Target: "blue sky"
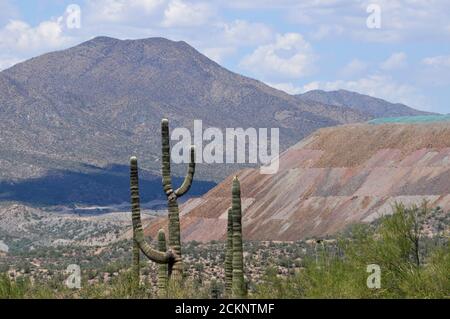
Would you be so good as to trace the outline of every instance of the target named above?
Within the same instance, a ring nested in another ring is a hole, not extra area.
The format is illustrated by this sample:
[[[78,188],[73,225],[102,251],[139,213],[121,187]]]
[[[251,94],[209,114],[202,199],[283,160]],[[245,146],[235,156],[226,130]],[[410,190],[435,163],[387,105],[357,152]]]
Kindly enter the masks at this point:
[[[302,0],[257,1],[239,0],[196,1],[186,0],[59,0],[21,1],[0,0],[0,70],[42,53],[66,48],[100,35],[131,39],[160,36],[175,40],[184,40],[212,59],[231,70],[257,79],[289,93],[301,93],[311,89],[347,89],[383,98],[393,102],[401,102],[420,109],[450,114],[450,2],[445,0]]]

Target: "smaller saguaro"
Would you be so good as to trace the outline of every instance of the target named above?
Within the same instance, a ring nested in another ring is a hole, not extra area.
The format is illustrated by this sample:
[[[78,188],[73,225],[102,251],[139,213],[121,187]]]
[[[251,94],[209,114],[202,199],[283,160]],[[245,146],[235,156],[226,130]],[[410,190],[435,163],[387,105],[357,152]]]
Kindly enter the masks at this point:
[[[244,279],[243,262],[243,252],[242,229],[242,217],[241,200],[240,183],[236,175],[233,180],[232,187],[232,209],[233,231],[233,246],[232,271],[232,298],[245,298],[247,294],[246,287]]]
[[[225,263],[225,288],[227,296],[231,296],[232,294],[233,267],[233,219],[232,208],[229,208],[228,213],[227,236],[226,248]]]
[[[158,297],[161,298],[166,298],[167,296],[168,274],[168,265],[166,264],[159,264],[158,269]],[[167,248],[165,235],[164,230],[160,229],[158,233],[158,250],[162,252],[166,252]]]

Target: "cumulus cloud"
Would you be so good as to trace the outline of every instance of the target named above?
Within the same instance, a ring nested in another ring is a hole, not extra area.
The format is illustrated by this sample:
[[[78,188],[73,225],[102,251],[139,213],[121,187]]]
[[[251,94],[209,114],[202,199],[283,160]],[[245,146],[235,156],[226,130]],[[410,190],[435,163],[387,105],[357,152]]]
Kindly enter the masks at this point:
[[[288,33],[281,35],[277,35],[275,42],[259,46],[250,54],[244,57],[240,63],[240,66],[250,71],[256,75],[263,76],[278,76],[290,78],[298,78],[312,74],[314,70],[314,63],[316,60],[316,56],[313,51],[311,45],[305,40],[301,34],[295,33]]]
[[[0,47],[3,50],[31,51],[38,51],[44,49],[49,49],[58,48],[68,43],[70,38],[64,36],[62,18],[52,20],[44,21],[35,27],[31,26],[25,22],[20,20],[11,20],[4,28],[0,29]]]
[[[164,17],[162,25],[166,27],[185,27],[205,25],[212,16],[214,12],[213,8],[207,3],[200,2],[196,3],[190,3],[179,0],[172,0],[167,7],[164,12]]]
[[[274,35],[273,31],[269,27],[262,23],[253,23],[243,20],[238,19],[230,23],[226,23],[222,24],[224,41],[241,45],[256,45],[267,42],[273,39]]]
[[[403,52],[396,52],[398,53],[393,53],[388,59],[384,61],[380,64],[380,68],[384,70],[390,70],[399,69],[404,67],[408,64],[406,63],[407,55]]]

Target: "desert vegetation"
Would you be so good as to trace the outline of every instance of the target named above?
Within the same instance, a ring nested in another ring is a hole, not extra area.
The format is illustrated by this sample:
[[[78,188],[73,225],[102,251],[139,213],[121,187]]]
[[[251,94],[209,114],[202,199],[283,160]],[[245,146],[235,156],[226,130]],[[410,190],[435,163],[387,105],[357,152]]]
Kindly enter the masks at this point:
[[[249,289],[247,298],[448,298],[450,289],[449,271],[450,267],[450,253],[448,244],[449,222],[447,215],[437,208],[430,209],[426,205],[407,207],[400,204],[393,208],[393,214],[369,224],[354,225],[335,238],[313,239],[293,243],[281,242],[244,242],[245,284]],[[142,263],[141,286],[135,284],[130,258],[110,271],[114,274],[106,281],[90,280],[88,271],[82,274],[82,289],[70,290],[64,284],[64,274],[56,272],[44,280],[32,280],[26,274],[12,278],[5,273],[0,278],[0,298],[162,298],[158,293],[158,267],[153,263]],[[171,298],[222,298],[227,296],[226,287],[226,242],[214,242],[206,244],[190,242],[184,245],[185,266],[182,284],[177,286],[167,285],[167,296]],[[368,277],[367,266],[372,264],[379,265],[381,277],[380,288],[368,289],[367,282]],[[125,255],[132,256],[131,247]]]
[[[69,240],[63,248],[57,245],[50,246],[47,250],[37,247],[29,248],[27,254],[34,257],[23,264],[17,264],[19,270],[3,269],[0,278],[0,298],[359,298],[449,298],[450,288],[449,215],[439,207],[431,208],[425,200],[421,205],[406,206],[400,203],[394,205],[392,213],[369,224],[355,224],[335,237],[310,239],[297,242],[244,242],[242,236],[242,213],[240,181],[234,176],[231,189],[231,206],[228,210],[226,240],[222,242],[199,243],[189,242],[182,246],[180,232],[180,217],[177,199],[189,191],[195,174],[195,149],[191,148],[190,161],[185,179],[178,189],[173,190],[170,166],[169,121],[163,120],[161,124],[162,138],[162,182],[168,205],[168,239],[162,229],[157,233],[154,244],[144,234],[141,218],[138,167],[137,157],[130,160],[130,187],[132,214],[132,241],[120,237],[116,232],[122,229],[114,224],[115,239],[108,245],[93,245],[83,248],[71,246],[73,242]],[[83,267],[81,289],[69,289],[65,284],[67,262],[81,263]],[[45,259],[64,260],[59,267],[43,271],[38,252],[43,253]],[[141,260],[141,253],[147,257],[148,261]],[[31,220],[33,215],[24,216]],[[69,229],[61,232],[71,233]]]

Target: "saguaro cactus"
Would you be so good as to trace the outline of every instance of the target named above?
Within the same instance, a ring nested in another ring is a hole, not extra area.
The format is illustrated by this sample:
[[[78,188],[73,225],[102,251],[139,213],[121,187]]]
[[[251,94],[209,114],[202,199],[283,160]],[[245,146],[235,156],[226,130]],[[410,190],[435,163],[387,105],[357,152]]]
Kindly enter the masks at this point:
[[[233,269],[233,220],[232,207],[228,211],[227,237],[226,247],[225,264],[225,289],[228,296],[232,296],[232,291]]]
[[[130,159],[130,185],[132,212],[133,232],[134,244],[151,260],[160,264],[167,264],[168,268],[167,272],[169,277],[172,275],[175,280],[181,279],[183,268],[181,254],[179,211],[177,199],[186,193],[191,187],[195,170],[195,151],[193,145],[191,148],[190,157],[190,161],[187,174],[181,186],[174,191],[172,187],[170,172],[170,149],[169,128],[167,119],[163,119],[161,123],[162,143],[162,182],[164,191],[168,199],[169,239],[169,248],[166,252],[154,249],[145,241],[142,226],[140,214],[140,203],[138,177],[138,165],[136,156]],[[133,252],[133,259],[134,267],[137,258]]]
[[[166,264],[160,264],[158,270],[158,297],[162,298],[166,298],[167,296],[168,273],[168,265]],[[164,252],[167,250],[166,241],[164,230],[161,229],[158,233],[158,250],[162,252]]]
[[[243,253],[242,230],[242,216],[241,203],[240,184],[236,175],[233,180],[232,187],[232,209],[233,231],[233,253],[232,266],[233,270],[232,275],[232,294],[233,298],[243,298],[247,295],[246,288],[244,279],[243,262]]]
[[[183,265],[181,257],[180,223],[179,218],[179,209],[177,199],[185,194],[191,187],[195,170],[195,150],[194,146],[191,146],[190,161],[185,179],[180,187],[174,191],[172,187],[170,165],[170,148],[169,127],[169,123],[167,119],[163,119],[161,123],[162,141],[162,180],[163,188],[167,197],[168,201],[169,233],[169,246],[178,258],[174,263],[172,269],[172,274],[175,280],[181,279],[183,270]]]
[[[176,257],[172,251],[162,252],[154,249],[145,241],[142,226],[140,215],[140,201],[138,179],[138,163],[136,157],[131,157],[130,162],[130,183],[131,201],[132,213],[133,235],[134,242],[144,254],[151,260],[157,263],[164,264],[172,264],[176,261]]]

